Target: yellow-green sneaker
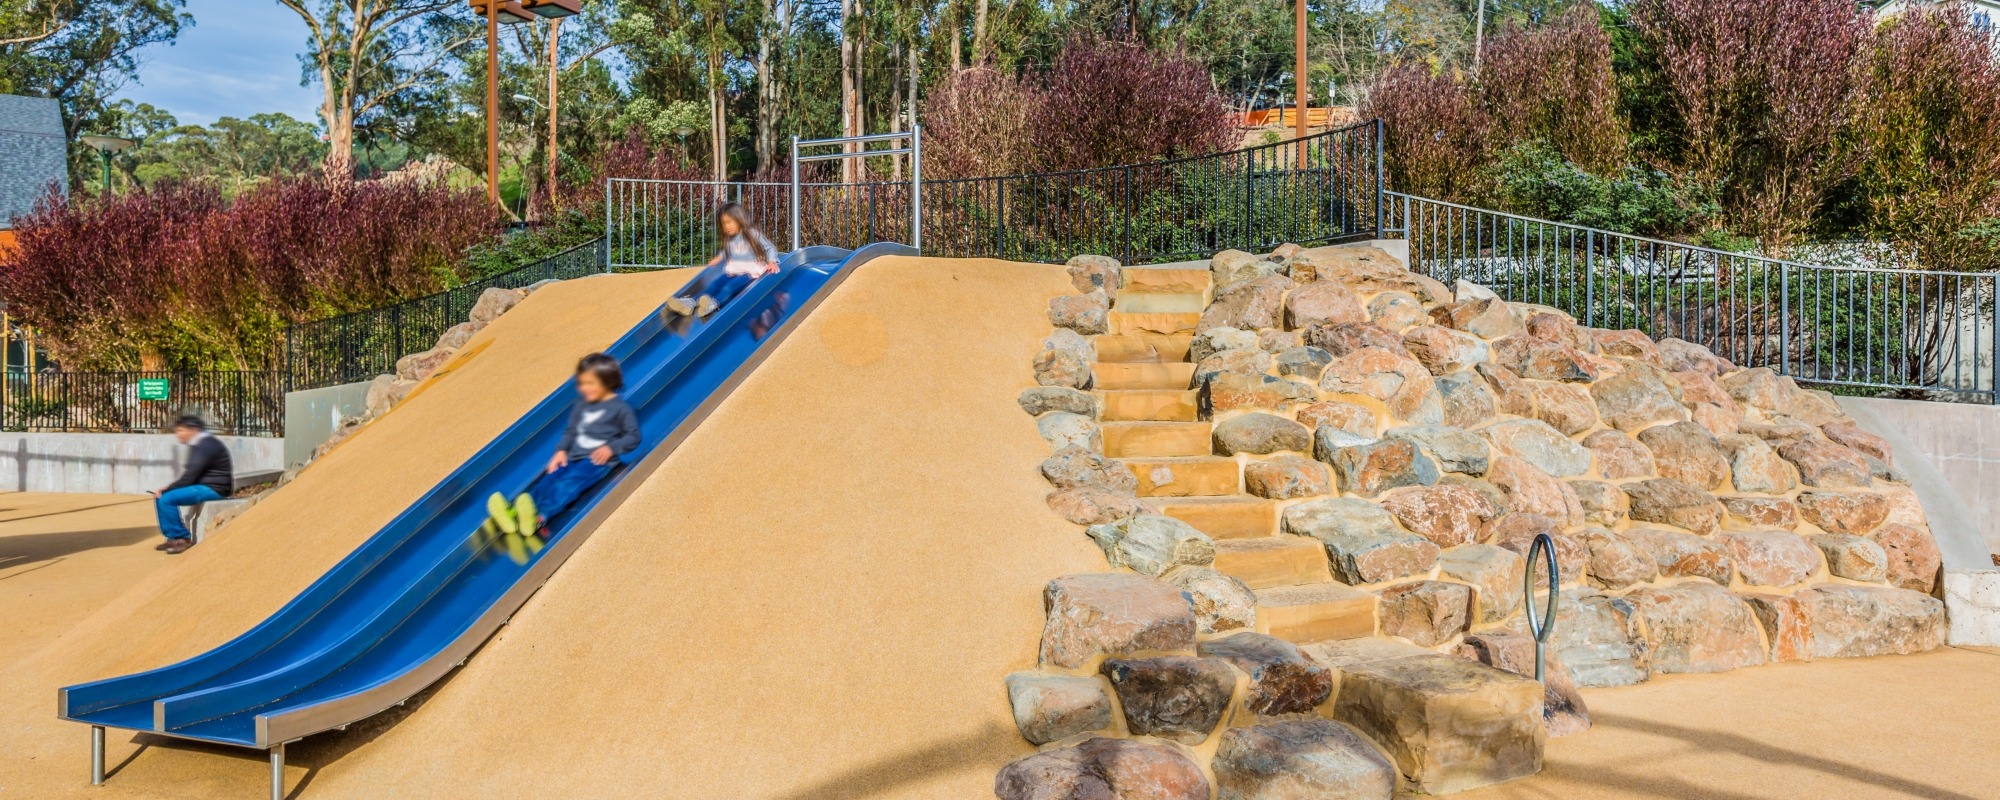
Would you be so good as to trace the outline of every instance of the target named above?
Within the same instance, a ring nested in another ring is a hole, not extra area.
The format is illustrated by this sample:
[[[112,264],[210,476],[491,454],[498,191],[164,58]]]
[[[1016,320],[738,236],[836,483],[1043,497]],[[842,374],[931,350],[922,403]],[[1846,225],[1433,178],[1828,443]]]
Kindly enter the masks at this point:
[[[513,507],[514,515],[520,530],[525,535],[533,536],[539,533],[542,523],[535,503],[530,493],[521,493],[517,498]]]
[[[487,505],[490,521],[494,523],[499,530],[507,534],[518,534],[520,530],[513,511],[502,494],[495,492],[487,499]]]

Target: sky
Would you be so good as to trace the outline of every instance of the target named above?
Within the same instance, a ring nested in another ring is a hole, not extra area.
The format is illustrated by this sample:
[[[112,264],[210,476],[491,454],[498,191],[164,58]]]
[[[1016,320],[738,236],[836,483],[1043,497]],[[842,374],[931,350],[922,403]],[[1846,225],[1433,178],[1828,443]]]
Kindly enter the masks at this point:
[[[241,118],[264,112],[282,112],[309,123],[317,123],[318,92],[315,87],[301,85],[298,55],[304,49],[307,35],[303,21],[275,0],[186,0],[186,11],[195,19],[171,46],[149,48],[141,54],[142,63],[137,81],[127,85],[118,97],[162,107],[184,124],[211,124],[223,115]]]

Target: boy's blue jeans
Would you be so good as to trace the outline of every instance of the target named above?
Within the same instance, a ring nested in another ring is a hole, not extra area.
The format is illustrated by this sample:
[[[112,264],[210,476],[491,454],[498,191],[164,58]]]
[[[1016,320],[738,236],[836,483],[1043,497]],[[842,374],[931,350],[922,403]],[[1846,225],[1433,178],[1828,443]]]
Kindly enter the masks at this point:
[[[156,514],[159,527],[163,535],[169,539],[189,539],[192,535],[182,520],[181,508],[222,499],[221,495],[209,486],[197,484],[163,492],[156,499]]]
[[[593,464],[587,455],[580,458],[572,456],[568,464],[554,472],[543,476],[532,485],[529,492],[544,523],[560,514],[576,501],[580,495],[611,472],[618,464],[615,460],[603,465]]]

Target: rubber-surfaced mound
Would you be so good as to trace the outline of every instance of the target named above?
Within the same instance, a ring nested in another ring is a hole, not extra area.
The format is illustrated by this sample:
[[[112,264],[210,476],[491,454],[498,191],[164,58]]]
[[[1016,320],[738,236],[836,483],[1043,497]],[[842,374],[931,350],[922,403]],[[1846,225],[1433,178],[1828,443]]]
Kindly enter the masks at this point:
[[[835,291],[606,522],[521,612],[460,671],[401,711],[291,745],[289,783],[311,798],[406,797],[974,797],[989,794],[995,770],[1027,752],[995,687],[1004,674],[1032,661],[1043,612],[1035,592],[1048,575],[1102,568],[1102,557],[1043,506],[1040,478],[1006,466],[1039,459],[1044,446],[1010,409],[1018,365],[1041,347],[1044,302],[1071,289],[1061,266],[894,258],[871,263]],[[159,664],[208,647],[260,620],[530,405],[538,393],[507,388],[530,377],[546,393],[582,352],[607,344],[665,296],[674,278],[646,276],[576,280],[540,290],[481,336],[542,332],[534,343],[500,340],[338,448],[219,537],[45,651],[5,693],[8,729],[0,732],[0,785],[36,797],[255,797],[267,780],[258,753],[175,746],[145,748],[99,789],[88,787],[86,731],[53,718],[54,686]],[[325,521],[355,502],[353,530],[325,531]],[[114,732],[109,760],[117,768],[136,748]]]

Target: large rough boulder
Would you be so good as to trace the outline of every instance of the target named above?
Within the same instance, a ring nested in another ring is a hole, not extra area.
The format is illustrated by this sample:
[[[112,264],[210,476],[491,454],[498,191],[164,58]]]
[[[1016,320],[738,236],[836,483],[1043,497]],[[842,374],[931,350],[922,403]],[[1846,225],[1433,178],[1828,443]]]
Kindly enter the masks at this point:
[[[1447,794],[1539,773],[1547,734],[1542,719],[1543,688],[1534,681],[1453,656],[1425,654],[1345,665],[1332,717],[1352,725],[1384,748],[1410,787],[1427,794]]]
[[[1802,439],[1778,446],[1777,450],[1780,456],[1794,465],[1798,470],[1801,482],[1808,486],[1828,488],[1865,488],[1871,484],[1872,473],[1865,459],[1858,453],[1846,447],[1822,440]]]
[[[1720,438],[1719,443],[1727,455],[1733,484],[1737,491],[1776,494],[1790,491],[1796,484],[1795,474],[1791,465],[1762,439],[1746,434],[1736,434]]]
[[[1933,649],[1943,644],[1946,627],[1943,603],[1933,597],[1898,588],[1828,584],[1802,590],[1798,594],[1812,629],[1812,653],[1815,658],[1837,658],[1916,653]]]
[[[1437,559],[1442,575],[1470,585],[1476,590],[1477,621],[1483,623],[1499,622],[1514,614],[1520,608],[1526,561],[1523,556],[1511,550],[1491,545],[1474,543],[1452,548]]]
[[[1654,673],[1708,673],[1764,664],[1768,659],[1759,623],[1747,604],[1721,587],[1701,581],[1637,590],[1627,596],[1642,621]]]
[[[1602,527],[1588,527],[1576,537],[1588,550],[1589,558],[1585,573],[1592,584],[1609,589],[1622,589],[1636,584],[1649,582],[1658,576],[1660,567],[1653,554],[1636,543],[1631,538]]]
[[[1047,496],[1046,502],[1055,513],[1074,524],[1091,525],[1106,523],[1145,512],[1147,507],[1132,491],[1093,486],[1078,486],[1053,492]]]
[[[1286,322],[1291,329],[1304,329],[1319,325],[1368,322],[1368,314],[1354,294],[1339,282],[1320,281],[1307,284],[1291,292],[1285,299]]]
[[[1429,540],[1441,548],[1452,547],[1474,541],[1486,524],[1498,513],[1491,502],[1472,489],[1458,485],[1444,484],[1435,486],[1405,488],[1390,493],[1381,500],[1380,509],[1391,515],[1410,531]]]
[[[1246,630],[1254,626],[1256,601],[1255,593],[1239,579],[1204,565],[1175,568],[1162,577],[1165,581],[1183,591],[1195,615],[1199,632],[1203,634],[1214,634],[1234,630]]]
[[[1315,457],[1329,464],[1333,468],[1342,490],[1364,496],[1374,496],[1393,488],[1436,484],[1441,474],[1438,463],[1407,439],[1387,438],[1368,441],[1357,441],[1330,428],[1322,427],[1316,436]]]
[[[1888,567],[1888,555],[1880,545],[1868,539],[1848,534],[1835,533],[1811,537],[1812,542],[1824,556],[1830,573],[1834,576],[1869,583],[1879,583],[1886,579]]]
[[[1648,680],[1651,674],[1649,643],[1639,630],[1639,621],[1630,600],[1586,590],[1565,590],[1558,606],[1556,623],[1549,643],[1551,651],[1559,654],[1579,685],[1585,687],[1609,687],[1633,685]],[[1524,631],[1525,627],[1516,624],[1517,631]]]
[[[1801,516],[1807,521],[1828,532],[1864,535],[1876,529],[1887,520],[1890,509],[1890,501],[1887,495],[1871,492],[1827,490],[1807,490],[1797,494],[1796,503]]]
[[[1342,355],[1334,350],[1336,358],[1322,374],[1319,386],[1323,391],[1340,394],[1356,394],[1382,401],[1391,415],[1408,422],[1419,424],[1437,424],[1443,421],[1443,408],[1432,374],[1418,362],[1404,354],[1377,347],[1364,347]]]
[[[1609,480],[1652,477],[1657,474],[1654,456],[1646,446],[1618,431],[1612,430],[1601,430],[1586,436],[1582,441],[1582,445],[1593,453],[1601,476]]]
[[[1421,325],[1405,331],[1402,336],[1402,347],[1435,375],[1441,375],[1470,368],[1474,365],[1491,359],[1487,342],[1472,334],[1435,325]]]
[[[1309,385],[1269,375],[1250,375],[1228,372],[1215,375],[1203,383],[1204,399],[1212,413],[1246,409],[1283,410],[1297,404],[1311,402],[1317,398],[1317,392]]]
[[[1393,428],[1383,434],[1388,438],[1408,440],[1437,462],[1444,471],[1483,476],[1489,467],[1490,448],[1485,440],[1465,429],[1444,425],[1412,425]]]
[[[1596,427],[1600,421],[1597,409],[1586,389],[1574,384],[1535,382],[1532,389],[1536,403],[1535,417],[1547,423],[1567,436],[1577,435]]]
[[[1505,506],[1509,511],[1541,515],[1557,521],[1559,527],[1571,527],[1582,523],[1584,515],[1582,504],[1571,485],[1554,479],[1531,464],[1518,458],[1504,457],[1495,460],[1487,475],[1487,480],[1497,487],[1506,499]]]
[[[1179,519],[1162,515],[1145,514],[1087,528],[1087,533],[1099,546],[1113,566],[1129,568],[1144,575],[1158,576],[1178,566],[1209,566],[1215,559],[1215,545],[1209,537]]]
[[[1052,325],[1073,330],[1080,334],[1088,335],[1105,334],[1108,330],[1109,298],[1105,292],[1096,291],[1087,294],[1065,295],[1052,298],[1049,303],[1048,317]]]
[[[1009,763],[996,776],[994,792],[997,800],[1209,800],[1212,788],[1200,767],[1180,752],[1168,746],[1131,740],[1097,737],[1070,747],[1040,752]]]
[[[1164,656],[1152,658],[1111,658],[1102,663],[1100,671],[1110,682],[1117,695],[1128,729],[1137,736],[1157,736],[1192,745],[1203,742],[1217,726],[1230,705],[1237,680],[1229,662],[1220,659],[1179,656]]]
[[[1224,732],[1212,763],[1218,800],[1392,800],[1397,782],[1396,769],[1367,741],[1342,724],[1320,718],[1272,722],[1245,728],[1234,728]]]
[[[1799,583],[1818,571],[1822,560],[1818,549],[1796,534],[1786,531],[1729,532],[1722,536],[1738,574],[1746,584],[1781,587]]]
[[[1630,501],[1631,515],[1635,520],[1672,525],[1703,534],[1711,534],[1720,529],[1721,507],[1713,496],[1690,484],[1667,478],[1655,478],[1622,485]]]
[[[1081,733],[1107,729],[1111,724],[1111,704],[1101,682],[1093,678],[1033,672],[1016,672],[1007,676],[1006,683],[1017,727],[1024,738],[1037,745],[1066,738]]]
[[[1378,613],[1380,630],[1383,634],[1402,637],[1420,646],[1429,647],[1444,643],[1464,632],[1469,627],[1472,617],[1473,588],[1464,584],[1430,580],[1396,584],[1382,591]]]
[[[1557,651],[1545,654],[1542,680],[1544,684],[1544,720],[1551,738],[1587,731],[1591,724],[1590,715],[1579,688]],[[1490,631],[1469,635],[1456,649],[1456,654],[1489,666],[1529,678],[1535,678],[1535,643],[1532,637],[1514,631]]]
[[[1650,555],[1656,563],[1659,575],[1670,578],[1693,577],[1705,578],[1724,586],[1730,585],[1734,574],[1734,563],[1724,545],[1706,538],[1664,528],[1637,527],[1625,532],[1624,536],[1643,552]]]
[[[1492,420],[1497,410],[1497,399],[1485,380],[1472,372],[1456,372],[1435,377],[1435,385],[1441,398],[1444,424],[1461,428],[1476,428]]]
[[[1293,281],[1285,276],[1273,274],[1247,280],[1219,289],[1213,303],[1203,312],[1198,325],[1199,331],[1219,327],[1229,327],[1247,330],[1281,327],[1283,319],[1285,293],[1293,287]]]
[[[1197,653],[1201,656],[1226,661],[1248,677],[1247,693],[1243,701],[1244,707],[1253,713],[1263,715],[1310,713],[1330,697],[1334,684],[1334,676],[1330,670],[1290,642],[1263,634],[1245,632],[1202,642]]]
[[[1066,263],[1066,270],[1077,292],[1086,294],[1099,291],[1114,297],[1122,284],[1121,263],[1116,259],[1108,256],[1087,254],[1072,257]]]
[[[1694,422],[1678,422],[1645,429],[1637,437],[1653,454],[1659,476],[1683,482],[1703,490],[1713,490],[1726,486],[1731,477],[1731,464],[1713,434]]]
[[[1942,563],[1941,554],[1931,534],[1923,528],[1903,523],[1889,523],[1876,530],[1872,535],[1873,540],[1884,549],[1887,558],[1886,577],[1892,585],[1930,595],[1935,589]]]
[[[1678,382],[1671,374],[1642,364],[1629,364],[1617,374],[1592,384],[1589,390],[1605,423],[1613,428],[1630,433],[1661,423],[1675,422],[1684,418],[1685,412],[1678,397],[1680,389]]]
[[[1522,419],[1497,422],[1479,430],[1499,452],[1519,458],[1554,477],[1569,477],[1585,474],[1591,468],[1591,452],[1541,420]]]
[[[1325,464],[1296,455],[1280,455],[1268,459],[1252,461],[1244,465],[1243,474],[1246,490],[1254,496],[1282,500],[1328,494],[1332,488],[1330,474]]]
[[[1081,415],[1064,412],[1053,412],[1040,416],[1036,422],[1039,433],[1052,450],[1059,451],[1069,448],[1079,448],[1092,452],[1103,452],[1103,442],[1101,428],[1096,420]]]
[[[440,348],[401,356],[396,363],[396,375],[401,381],[421,382],[434,374],[457,354],[452,350]]]
[[[1038,384],[1047,387],[1065,387],[1075,389],[1089,388],[1091,381],[1090,365],[1084,355],[1069,349],[1045,349],[1033,361],[1034,374]]]
[[[1310,452],[1312,448],[1312,432],[1305,426],[1291,419],[1268,413],[1250,413],[1233,417],[1215,424],[1212,429],[1212,439],[1216,454],[1228,455],[1246,453],[1263,455],[1281,451]]]
[[[469,314],[470,321],[483,326],[490,323],[517,305],[526,295],[520,291],[498,287],[489,287],[482,292],[475,302]]]
[[[1041,473],[1052,484],[1061,489],[1089,486],[1124,492],[1133,492],[1137,485],[1136,476],[1122,464],[1081,447],[1071,446],[1059,450],[1042,464]]]
[[[1051,581],[1044,590],[1046,618],[1040,650],[1042,662],[1065,668],[1077,668],[1099,654],[1115,655],[1148,651],[1192,650],[1195,641],[1196,621],[1187,597],[1176,586],[1145,576],[1117,573],[1068,575]]]
[[[1333,359],[1332,355],[1323,349],[1316,347],[1302,345],[1283,349],[1275,354],[1275,367],[1281,376],[1300,379],[1315,384],[1319,381],[1323,372]]]
[[[1218,289],[1229,287],[1241,282],[1275,274],[1279,268],[1277,264],[1247,252],[1232,249],[1215,253],[1210,262],[1213,284]]]
[[[1064,386],[1039,386],[1023,390],[1018,397],[1017,403],[1029,414],[1037,417],[1050,412],[1063,412],[1089,417],[1098,416],[1100,409],[1097,399],[1092,394]]]
[[[1753,527],[1791,529],[1795,528],[1799,518],[1796,505],[1790,498],[1752,495],[1726,495],[1718,498],[1730,519],[1739,521]]]

